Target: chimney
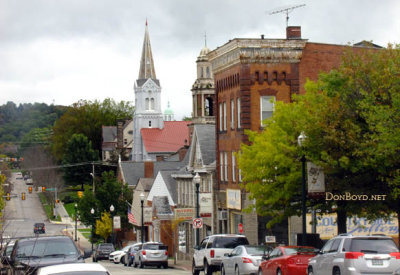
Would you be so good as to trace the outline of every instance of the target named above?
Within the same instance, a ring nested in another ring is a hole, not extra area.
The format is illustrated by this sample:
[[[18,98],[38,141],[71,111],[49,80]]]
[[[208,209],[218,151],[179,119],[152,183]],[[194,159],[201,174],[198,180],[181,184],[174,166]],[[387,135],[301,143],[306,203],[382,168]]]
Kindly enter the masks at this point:
[[[301,39],[301,27],[299,26],[288,26],[286,30],[287,39]]]
[[[117,147],[118,149],[122,149],[123,147],[123,130],[124,120],[119,120],[121,119],[117,120]]]
[[[261,38],[263,41],[264,37],[264,34],[261,34]]]
[[[144,162],[144,177],[147,178],[153,178],[154,176],[154,165],[152,161],[148,161]]]

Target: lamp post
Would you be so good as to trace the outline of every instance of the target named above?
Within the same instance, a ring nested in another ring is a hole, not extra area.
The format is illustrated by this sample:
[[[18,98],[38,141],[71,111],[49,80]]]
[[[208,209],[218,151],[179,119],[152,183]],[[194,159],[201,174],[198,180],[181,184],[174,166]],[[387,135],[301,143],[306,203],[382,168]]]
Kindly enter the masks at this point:
[[[114,244],[114,240],[113,225],[113,212],[115,209],[113,205],[110,206],[111,222],[112,227],[111,234],[111,243]]]
[[[94,215],[95,211],[93,207],[90,211],[90,212],[92,216],[91,232],[91,251],[93,251],[93,237],[94,233],[93,235],[94,223]]]
[[[75,208],[75,242],[77,242],[77,204],[76,202],[74,206]]]
[[[305,167],[306,163],[306,158],[304,154],[304,152],[301,158],[302,166],[302,245],[306,245],[307,241],[306,224],[306,171]],[[298,138],[298,143],[300,147],[302,147],[306,138],[305,134],[302,131]]]
[[[140,194],[141,208],[141,242],[143,245],[144,241],[144,216],[143,212],[144,206],[144,197],[145,197],[144,193],[142,193]]]
[[[200,211],[199,206],[200,208],[199,201],[199,193],[200,181],[201,179],[198,173],[195,173],[197,174],[193,177],[193,181],[195,185],[196,189],[196,218],[200,218]],[[197,228],[195,229],[196,239],[196,246],[199,246],[200,243],[199,228]]]

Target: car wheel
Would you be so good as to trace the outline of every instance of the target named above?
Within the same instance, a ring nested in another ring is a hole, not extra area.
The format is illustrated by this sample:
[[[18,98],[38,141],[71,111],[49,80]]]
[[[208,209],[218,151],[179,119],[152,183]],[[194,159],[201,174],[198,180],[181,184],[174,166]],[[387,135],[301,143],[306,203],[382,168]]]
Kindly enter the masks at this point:
[[[312,267],[309,267],[307,271],[307,274],[309,275],[313,275],[314,274],[313,271]]]
[[[225,269],[223,265],[221,265],[221,275],[225,275]]]
[[[192,275],[199,275],[200,271],[196,269],[195,263],[193,259],[192,266]]]
[[[282,273],[280,269],[278,269],[276,273],[276,275],[282,275]]]
[[[235,275],[240,275],[240,272],[238,266],[236,266],[235,269]]]
[[[125,267],[126,266],[125,261],[123,257],[121,257],[120,262],[122,265],[123,263]]]
[[[204,271],[205,275],[211,275],[213,271],[212,272],[212,268],[208,263],[206,259],[204,262]]]
[[[333,273],[331,274],[336,275],[340,275],[341,273],[339,268],[337,267],[333,269]]]

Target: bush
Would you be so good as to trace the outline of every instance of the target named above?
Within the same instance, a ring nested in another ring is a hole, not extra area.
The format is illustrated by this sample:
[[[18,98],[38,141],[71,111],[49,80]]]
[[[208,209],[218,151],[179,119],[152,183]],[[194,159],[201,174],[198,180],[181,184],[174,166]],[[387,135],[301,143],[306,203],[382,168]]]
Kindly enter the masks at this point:
[[[72,196],[68,195],[66,195],[65,197],[64,195],[63,202],[66,203],[70,203],[75,202],[75,200]]]

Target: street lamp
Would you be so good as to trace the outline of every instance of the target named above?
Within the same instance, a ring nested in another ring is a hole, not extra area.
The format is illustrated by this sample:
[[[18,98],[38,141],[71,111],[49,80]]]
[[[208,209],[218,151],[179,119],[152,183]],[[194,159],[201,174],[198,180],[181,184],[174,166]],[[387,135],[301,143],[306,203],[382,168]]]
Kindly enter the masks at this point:
[[[74,206],[75,208],[75,242],[77,242],[77,204],[76,202]]]
[[[195,185],[196,189],[196,218],[200,218],[199,199],[199,193],[200,181],[201,179],[198,173],[195,173],[197,174],[193,177],[193,181]],[[195,229],[196,239],[196,246],[199,246],[200,243],[199,228],[197,228]]]
[[[144,217],[143,210],[144,206],[143,203],[144,205],[144,200],[145,196],[144,193],[142,193],[140,194],[141,208],[141,242],[143,245],[144,241]]]
[[[92,216],[91,232],[91,251],[93,251],[93,237],[94,233],[93,235],[94,223],[94,215],[95,211],[93,207],[90,211],[90,212]]]
[[[302,245],[306,245],[307,241],[306,224],[306,170],[305,172],[306,158],[303,152],[302,158],[301,156],[302,168]],[[301,133],[298,138],[298,144],[301,148],[303,146],[306,139],[307,138],[303,131]]]
[[[115,209],[113,205],[110,206],[111,222],[112,227],[111,236],[111,240],[112,244],[114,244],[114,240],[113,225],[113,212]]]

